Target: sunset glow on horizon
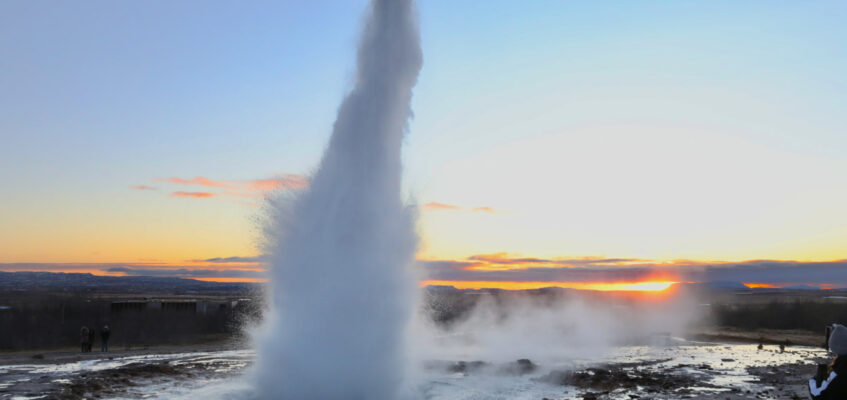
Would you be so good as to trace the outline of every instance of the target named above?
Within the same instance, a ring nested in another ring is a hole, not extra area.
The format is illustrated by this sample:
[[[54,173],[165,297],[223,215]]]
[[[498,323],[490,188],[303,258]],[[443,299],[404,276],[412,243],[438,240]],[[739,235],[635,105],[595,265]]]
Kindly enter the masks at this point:
[[[200,281],[212,282],[227,283],[258,283],[267,282],[267,279],[263,278],[190,278]]]
[[[675,281],[728,280],[761,289],[805,285],[829,288],[847,287],[847,277],[828,282],[847,262],[847,185],[846,91],[841,90],[847,59],[838,55],[847,32],[840,6],[744,4],[745,12],[727,13],[708,3],[645,3],[623,9],[597,3],[544,2],[544,6],[502,1],[489,7],[434,0],[419,5],[424,62],[412,99],[413,116],[402,146],[402,196],[417,209],[418,254],[427,280],[502,287],[574,286],[617,287],[605,282],[629,282],[623,289],[650,290]],[[342,94],[350,90],[351,53],[365,2],[356,0],[323,9],[326,24],[314,25],[310,9],[296,2],[259,3],[237,10],[172,3],[169,13],[142,13],[119,2],[105,6],[56,4],[48,14],[33,2],[10,3],[0,26],[6,90],[0,92],[0,177],[4,185],[0,215],[0,271],[80,271],[115,276],[144,273],[210,280],[260,280],[262,265],[203,259],[255,259],[262,250],[268,197],[306,191],[325,148]],[[192,29],[186,29],[184,14],[193,16]],[[801,275],[791,269],[818,271]]]
[[[688,260],[660,261],[631,258],[589,257],[563,257],[545,258],[503,253],[473,255],[454,260],[420,259],[416,261],[416,268],[420,274],[421,286],[440,285],[477,289],[484,288],[514,290],[553,287],[605,291],[662,291],[675,283],[714,284],[724,287],[744,287],[753,289],[806,288],[813,287],[828,289],[847,287],[838,278],[847,268],[847,261],[798,261],[754,260],[734,262],[701,262]],[[129,263],[0,263],[0,272],[27,271],[85,273],[102,276],[149,276],[172,277],[222,282],[263,282],[267,280],[267,265],[265,256],[219,257],[185,260],[173,263],[154,261]]]
[[[559,288],[583,290],[606,291],[637,291],[656,292],[663,291],[669,288],[677,282],[665,281],[623,282],[520,282],[488,281],[423,281],[420,286],[451,286],[457,289],[492,289],[515,290],[526,290],[548,288]]]
[[[753,289],[758,288],[770,288],[768,289],[780,288],[780,286],[772,285],[774,284],[762,283],[752,283],[744,282],[743,284],[749,288]]]

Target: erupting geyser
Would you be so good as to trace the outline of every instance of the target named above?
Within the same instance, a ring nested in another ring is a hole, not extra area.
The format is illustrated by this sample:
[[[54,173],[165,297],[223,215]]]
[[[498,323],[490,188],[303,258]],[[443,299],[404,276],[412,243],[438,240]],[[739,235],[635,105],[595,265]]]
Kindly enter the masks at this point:
[[[264,334],[259,340],[259,357],[256,370],[260,397],[278,399],[395,399],[404,377],[405,357],[405,328],[413,312],[416,283],[409,271],[418,240],[414,232],[414,208],[404,205],[401,194],[401,146],[411,112],[410,99],[422,62],[415,8],[412,0],[372,0],[358,50],[355,86],[340,106],[329,144],[308,188],[292,198],[278,200],[272,204],[272,219],[267,232],[267,250],[271,257],[272,307]]]

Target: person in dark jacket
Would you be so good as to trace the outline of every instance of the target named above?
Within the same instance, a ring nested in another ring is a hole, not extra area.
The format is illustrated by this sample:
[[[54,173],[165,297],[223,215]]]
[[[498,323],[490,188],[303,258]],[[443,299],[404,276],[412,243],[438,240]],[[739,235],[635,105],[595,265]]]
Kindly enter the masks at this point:
[[[110,335],[110,330],[108,326],[109,325],[104,325],[104,326],[100,332],[101,344],[101,352],[108,352],[108,343]]]
[[[829,338],[828,347],[836,356],[828,366],[824,365],[819,365],[819,370],[816,376],[809,380],[809,386],[811,398],[815,400],[824,400],[847,399],[847,327],[839,324],[833,324],[832,332]]]

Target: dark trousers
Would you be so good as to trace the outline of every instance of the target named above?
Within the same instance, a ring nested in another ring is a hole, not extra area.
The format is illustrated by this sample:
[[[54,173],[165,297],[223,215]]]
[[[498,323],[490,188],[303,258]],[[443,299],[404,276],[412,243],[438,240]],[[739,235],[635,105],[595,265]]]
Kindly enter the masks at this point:
[[[101,343],[101,352],[108,352],[108,341],[107,339],[103,339]]]

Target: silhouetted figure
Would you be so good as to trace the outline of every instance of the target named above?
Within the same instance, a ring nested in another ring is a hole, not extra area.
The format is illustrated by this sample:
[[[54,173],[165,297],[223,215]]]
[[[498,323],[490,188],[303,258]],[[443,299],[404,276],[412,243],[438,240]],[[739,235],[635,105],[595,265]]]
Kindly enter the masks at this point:
[[[89,329],[85,326],[83,326],[80,331],[80,336],[81,352],[87,352],[87,351],[89,347]]]
[[[108,326],[109,325],[104,325],[100,332],[101,344],[101,352],[108,352],[108,343],[110,335],[110,330]]]
[[[837,355],[829,365],[823,364],[819,364],[817,373],[813,378],[809,380],[809,389],[813,400],[828,400],[843,399],[847,398],[847,328],[839,324],[833,324],[833,329],[829,339],[829,349]]]
[[[760,342],[757,347],[757,350],[763,350],[763,344],[760,340]]]
[[[784,353],[785,349],[785,344],[781,344],[779,345],[780,353]]]

